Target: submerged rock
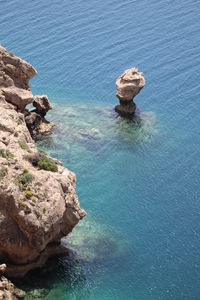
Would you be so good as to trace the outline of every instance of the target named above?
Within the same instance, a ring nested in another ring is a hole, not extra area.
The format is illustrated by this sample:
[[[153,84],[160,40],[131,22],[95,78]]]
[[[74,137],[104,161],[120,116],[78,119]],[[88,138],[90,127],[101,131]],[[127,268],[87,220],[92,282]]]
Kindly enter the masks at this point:
[[[39,124],[40,128],[45,122],[43,118],[46,113],[51,107],[46,96],[38,96],[32,99],[35,103],[36,110],[32,112],[25,110],[23,101],[19,99],[20,94],[17,92],[22,90],[26,93],[31,93],[28,84],[28,79],[36,73],[32,67],[22,60],[8,53],[4,48],[0,47],[0,71],[7,73],[2,75],[7,78],[6,83],[12,84],[8,87],[0,86],[0,262],[7,263],[6,274],[11,277],[22,277],[30,270],[42,266],[50,255],[57,253],[63,253],[60,243],[61,238],[67,235],[73,228],[86,214],[80,207],[76,191],[76,178],[75,174],[64,168],[61,162],[51,158],[45,153],[41,154],[41,150],[38,150],[30,134],[31,128],[37,132],[35,128],[35,124]],[[15,91],[16,97],[12,96],[7,92],[8,88]],[[9,67],[9,73],[7,67],[8,63],[16,68]],[[10,78],[10,83],[6,76],[8,73]],[[20,69],[18,73],[17,65]],[[24,85],[22,79],[25,79]],[[22,70],[25,74],[21,74]]]
[[[138,71],[138,68],[135,67],[130,69],[125,70],[123,74],[118,77],[116,81],[117,90],[116,95],[120,101],[120,105],[115,106],[116,113],[117,112],[122,116],[131,116],[135,113],[136,107],[136,105],[133,100],[134,98],[140,91],[145,85],[144,73]]]

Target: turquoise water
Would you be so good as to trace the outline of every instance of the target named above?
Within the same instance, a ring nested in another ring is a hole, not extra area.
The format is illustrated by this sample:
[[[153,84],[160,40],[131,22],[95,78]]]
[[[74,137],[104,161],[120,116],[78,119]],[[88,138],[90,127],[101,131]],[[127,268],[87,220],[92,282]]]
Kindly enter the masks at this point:
[[[26,59],[35,66],[39,75],[31,81],[34,93],[49,95],[54,107],[49,116],[57,125],[52,135],[38,143],[77,174],[77,190],[81,204],[87,211],[88,215],[64,242],[70,249],[69,256],[55,259],[49,262],[45,270],[31,274],[24,282],[25,288],[29,291],[27,299],[100,300],[148,300],[146,299],[200,300],[200,184],[200,162],[199,158],[200,138],[199,130],[200,118],[199,98],[200,34],[200,2],[195,0],[171,1],[132,1],[128,0],[120,1],[113,0],[101,1],[94,0],[82,1],[55,0],[51,1],[0,0],[0,40],[5,47]],[[115,96],[115,79],[125,69],[135,65],[144,72],[147,83],[145,87],[137,97],[138,117],[135,122],[123,120],[117,116],[113,110],[114,105],[118,102]]]

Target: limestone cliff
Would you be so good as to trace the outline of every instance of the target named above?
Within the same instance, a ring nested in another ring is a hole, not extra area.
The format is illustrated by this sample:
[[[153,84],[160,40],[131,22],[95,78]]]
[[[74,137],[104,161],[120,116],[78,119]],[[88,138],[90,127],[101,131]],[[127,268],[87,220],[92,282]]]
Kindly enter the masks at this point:
[[[73,228],[85,215],[85,211],[81,209],[78,200],[75,189],[76,183],[76,178],[75,174],[64,168],[62,164],[37,148],[32,138],[27,125],[35,127],[33,123],[24,121],[33,113],[41,117],[40,127],[44,121],[42,119],[50,107],[47,96],[33,96],[30,89],[29,80],[36,74],[36,70],[25,61],[8,52],[2,47],[0,47],[0,263],[6,263],[7,267],[6,274],[12,277],[17,277],[24,276],[28,270],[41,266],[45,262],[49,255],[60,251],[60,239],[70,233]],[[26,105],[34,101],[35,111],[29,113],[26,109]]]
[[[14,105],[17,110],[24,113],[25,117],[25,121],[31,134],[33,138],[37,138],[41,135],[49,133],[54,125],[46,120],[45,117],[46,113],[52,108],[46,95],[40,96],[33,96],[29,84],[30,79],[37,74],[37,71],[29,64],[25,61],[11,53],[1,46],[0,47],[0,88],[4,97],[6,101]],[[26,108],[27,104],[31,104],[32,103],[35,108],[34,110],[30,111]]]

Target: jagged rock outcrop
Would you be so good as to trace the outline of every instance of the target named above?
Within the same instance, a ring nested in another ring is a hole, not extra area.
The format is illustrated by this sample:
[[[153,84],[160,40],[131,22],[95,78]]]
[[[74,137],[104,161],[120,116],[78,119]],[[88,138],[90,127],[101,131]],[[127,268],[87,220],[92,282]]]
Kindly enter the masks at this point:
[[[116,113],[117,112],[122,116],[131,116],[135,113],[136,107],[136,105],[133,100],[134,98],[140,91],[144,86],[145,84],[144,74],[143,73],[138,71],[138,68],[134,67],[135,68],[128,69],[123,72],[123,74],[118,77],[116,81],[117,91],[116,95],[120,101],[120,105],[115,106]]]
[[[18,300],[20,298],[24,298],[25,296],[25,292],[15,287],[15,286],[13,283],[3,276],[2,275],[6,270],[6,264],[2,264],[1,266],[0,264],[0,276],[1,274],[0,281],[0,299],[3,300],[9,300],[16,299],[17,296]]]
[[[48,99],[48,96],[44,95],[40,96],[35,96],[34,98],[33,105],[36,109],[35,108],[35,112],[39,114],[43,117],[45,116],[48,111],[52,109],[51,105]]]
[[[23,60],[12,53],[7,51],[5,48],[0,45],[0,87],[16,86],[17,87],[22,89],[29,90],[30,89],[29,82],[30,79],[37,74],[37,71],[28,63],[24,60]]]
[[[50,109],[52,109],[51,105],[48,99],[48,96],[44,95],[40,96],[35,96],[33,97],[33,101],[32,103],[35,108],[34,110],[30,111],[26,110],[25,115],[25,121],[28,128],[33,138],[39,138],[39,137],[49,133],[55,125],[53,123],[49,122],[45,119],[45,116]]]
[[[19,88],[15,86],[8,86],[10,87],[2,88],[2,92],[5,97],[6,101],[11,103],[16,106],[19,110],[23,112],[24,111],[26,106],[31,103],[33,102],[33,96],[30,90],[26,90]]]
[[[0,87],[4,96],[6,101],[16,106],[17,110],[24,113],[26,117],[25,120],[27,123],[28,128],[33,138],[38,138],[42,135],[47,134],[51,131],[55,124],[48,122],[45,118],[46,114],[51,107],[50,103],[46,95],[40,96],[33,96],[29,84],[30,79],[37,74],[37,71],[28,63],[10,52],[7,51],[4,47],[0,46]],[[26,106],[32,103],[35,108],[34,110],[27,110]]]
[[[29,113],[18,105],[10,101],[10,95],[5,93],[6,86],[1,85],[0,88],[0,263],[7,263],[6,275],[13,277],[17,277],[24,276],[29,270],[40,266],[44,264],[48,256],[63,250],[60,246],[60,239],[70,233],[73,228],[85,215],[85,211],[81,209],[78,200],[75,189],[76,185],[76,176],[62,165],[59,161],[52,158],[37,148],[31,136],[25,121]],[[12,57],[12,60],[5,59],[9,54],[6,53],[3,61],[3,65],[8,66],[5,62],[9,61],[10,65],[14,59],[17,63],[12,75],[12,68],[9,68],[10,72],[3,73],[2,77],[6,77],[6,84],[9,82],[7,74],[14,84],[8,87],[12,89],[21,89],[20,85],[23,85],[22,78],[25,80],[24,87],[28,87],[23,91],[29,91],[28,78],[34,75],[36,71],[28,64],[22,60]],[[44,116],[50,107],[45,96],[45,100],[40,100],[35,104],[36,108],[35,114],[38,115],[39,109]],[[2,47],[0,48],[0,64],[2,67]],[[18,65],[23,72],[17,70]],[[20,78],[14,78],[19,75],[20,73]],[[22,73],[27,71],[28,75]]]

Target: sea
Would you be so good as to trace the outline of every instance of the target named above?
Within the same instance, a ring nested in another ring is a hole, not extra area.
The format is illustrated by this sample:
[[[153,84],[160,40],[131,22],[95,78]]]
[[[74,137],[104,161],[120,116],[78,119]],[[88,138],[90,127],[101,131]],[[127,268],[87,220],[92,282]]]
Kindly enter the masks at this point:
[[[38,141],[38,145],[63,162],[64,166],[76,173],[77,179],[77,192],[81,206],[87,211],[87,215],[62,242],[69,250],[69,255],[50,259],[43,269],[32,272],[17,284],[27,292],[25,299],[70,300],[200,300],[200,1],[194,0],[85,0],[0,0],[0,43],[10,51],[30,62],[38,70],[38,75],[30,81],[33,94],[48,94],[53,108],[48,114],[48,119],[56,124],[52,134]],[[135,99],[137,106],[137,114],[133,120],[123,119],[115,113],[114,108],[117,104],[115,80],[125,70],[134,66],[144,73],[146,85]]]

